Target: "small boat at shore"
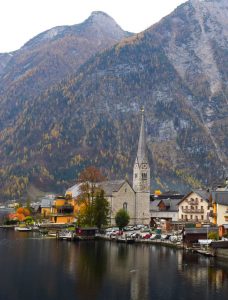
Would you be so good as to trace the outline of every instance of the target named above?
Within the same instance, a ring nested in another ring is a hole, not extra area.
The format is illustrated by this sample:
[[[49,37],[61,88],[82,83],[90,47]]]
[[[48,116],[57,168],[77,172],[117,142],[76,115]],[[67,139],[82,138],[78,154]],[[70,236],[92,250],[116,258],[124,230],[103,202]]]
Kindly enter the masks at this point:
[[[13,229],[15,229],[15,231],[19,231],[24,232],[30,231],[33,229],[30,227],[23,227],[17,226]]]
[[[74,237],[74,232],[68,231],[64,231],[60,232],[58,236],[60,238],[58,239],[67,240],[72,240]]]

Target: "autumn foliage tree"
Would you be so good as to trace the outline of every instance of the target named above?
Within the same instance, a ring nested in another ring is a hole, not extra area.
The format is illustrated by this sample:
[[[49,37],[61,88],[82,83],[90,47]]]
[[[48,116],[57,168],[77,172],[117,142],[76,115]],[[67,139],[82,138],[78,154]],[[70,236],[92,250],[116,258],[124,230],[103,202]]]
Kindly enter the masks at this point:
[[[30,212],[29,209],[23,207],[19,207],[16,211],[16,213],[12,213],[8,215],[8,219],[11,220],[16,220],[20,222],[22,222],[26,220],[26,218],[30,216]]]
[[[95,225],[100,229],[102,225],[106,225],[109,211],[109,205],[107,201],[104,196],[104,192],[99,186],[99,182],[103,181],[105,178],[97,168],[90,166],[81,172],[79,176],[78,182],[81,183],[80,189],[81,193],[79,198],[79,202],[81,203],[82,208],[79,215],[78,222],[82,225],[88,225],[90,226]]]

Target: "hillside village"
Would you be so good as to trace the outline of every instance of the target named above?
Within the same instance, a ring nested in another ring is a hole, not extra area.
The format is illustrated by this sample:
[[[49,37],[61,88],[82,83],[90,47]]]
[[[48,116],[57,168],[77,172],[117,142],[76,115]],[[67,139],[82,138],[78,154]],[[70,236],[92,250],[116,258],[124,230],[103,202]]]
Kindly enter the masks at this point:
[[[151,171],[147,155],[146,136],[144,114],[144,109],[142,109],[141,116],[141,124],[140,128],[137,153],[133,169],[133,181],[132,185],[127,179],[96,182],[96,187],[104,191],[105,198],[108,200],[109,206],[108,226],[115,226],[115,215],[120,209],[124,209],[130,216],[129,225],[145,225],[154,228],[160,228],[164,232],[169,232],[173,230],[183,229],[184,227],[201,228],[205,226],[211,226],[219,228],[220,237],[227,236],[228,232],[228,178],[226,178],[222,184],[213,189],[204,190],[200,189],[191,190],[187,193],[183,194],[173,191],[162,192],[158,190],[151,194],[150,185],[150,175]],[[77,184],[67,189],[64,196],[47,195],[43,198],[40,203],[36,204],[36,209],[40,212],[42,217],[53,224],[72,224],[76,222],[83,206],[80,200],[82,182]]]

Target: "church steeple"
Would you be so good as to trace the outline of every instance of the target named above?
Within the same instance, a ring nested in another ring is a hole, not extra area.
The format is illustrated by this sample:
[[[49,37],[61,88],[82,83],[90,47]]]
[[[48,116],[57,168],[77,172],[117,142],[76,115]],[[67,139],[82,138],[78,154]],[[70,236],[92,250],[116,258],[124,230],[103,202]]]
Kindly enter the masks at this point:
[[[140,132],[139,140],[138,145],[138,149],[137,153],[136,162],[137,163],[140,165],[143,163],[148,163],[148,161],[146,151],[146,144],[145,129],[144,112],[144,108],[143,106],[141,110],[142,116]]]
[[[142,116],[140,132],[138,146],[137,155],[135,161],[133,173],[133,189],[137,192],[149,192],[150,190],[150,169],[147,156],[146,149],[146,140],[145,127],[144,112],[144,108],[141,109]]]

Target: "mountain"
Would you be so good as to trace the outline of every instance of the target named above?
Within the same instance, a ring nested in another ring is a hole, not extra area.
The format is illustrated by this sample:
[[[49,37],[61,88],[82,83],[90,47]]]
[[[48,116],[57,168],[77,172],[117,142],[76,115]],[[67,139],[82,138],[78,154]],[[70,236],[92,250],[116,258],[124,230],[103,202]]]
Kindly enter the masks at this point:
[[[38,95],[53,84],[72,74],[76,73],[80,65],[86,61],[96,53],[110,47],[131,34],[122,30],[112,18],[106,14],[98,11],[91,14],[89,18],[80,24],[69,26],[59,26],[46,31],[33,38],[20,49],[10,54],[0,54],[0,99],[1,105],[0,120],[0,127],[9,125],[23,108],[26,102]]]
[[[109,178],[118,178],[126,175],[131,178],[132,168],[136,153],[140,119],[140,106],[144,105],[147,124],[148,152],[151,165],[152,188],[171,189],[176,188],[183,191],[191,187],[199,187],[210,186],[216,180],[220,179],[228,166],[228,90],[227,86],[228,72],[228,6],[225,0],[190,0],[180,6],[172,13],[142,33],[124,39],[113,47],[95,55],[81,65],[76,74],[71,76],[28,101],[9,126],[5,127],[0,134],[0,151],[2,159],[1,176],[1,192],[6,196],[12,195],[17,196],[24,191],[30,182],[40,188],[50,190],[50,186],[59,191],[76,180],[76,174],[87,165],[94,165],[102,168]]]

